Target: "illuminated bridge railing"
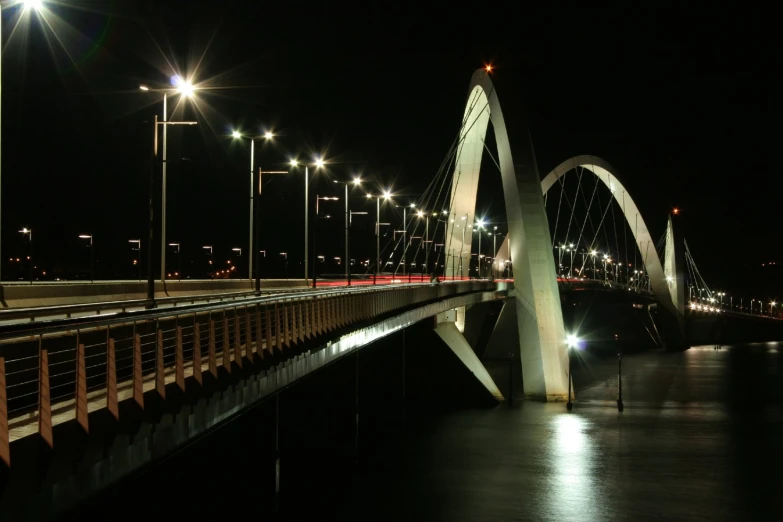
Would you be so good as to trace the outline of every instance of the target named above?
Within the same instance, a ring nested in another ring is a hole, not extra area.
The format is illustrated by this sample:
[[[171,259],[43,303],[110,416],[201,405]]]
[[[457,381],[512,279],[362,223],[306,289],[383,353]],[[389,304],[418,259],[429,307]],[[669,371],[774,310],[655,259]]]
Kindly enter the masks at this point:
[[[89,433],[89,413],[104,408],[118,421],[120,414],[119,403],[130,398],[139,408],[144,409],[146,391],[165,400],[167,392],[185,391],[187,379],[190,386],[203,386],[205,378],[217,379],[219,374],[240,380],[325,342],[339,332],[369,324],[396,312],[463,294],[496,290],[498,285],[487,280],[442,284],[331,289],[248,300],[241,303],[226,303],[96,317],[57,324],[44,324],[0,341],[0,457],[10,466],[9,442],[36,433],[53,448],[53,425],[74,420]]]

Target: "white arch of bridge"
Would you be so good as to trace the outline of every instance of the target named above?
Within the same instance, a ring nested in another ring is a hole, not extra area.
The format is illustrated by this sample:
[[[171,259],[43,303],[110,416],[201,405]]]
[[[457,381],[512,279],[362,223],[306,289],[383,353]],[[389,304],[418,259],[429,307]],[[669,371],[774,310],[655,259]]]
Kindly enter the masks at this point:
[[[452,217],[446,231],[446,249],[470,260],[470,240],[464,236],[466,228],[473,224],[481,160],[488,124],[492,122],[496,142],[509,230],[511,254],[514,264],[514,296],[519,337],[519,354],[526,397],[547,400],[566,400],[568,386],[566,337],[555,270],[552,245],[535,156],[525,121],[515,114],[513,124],[524,134],[515,136],[513,155],[509,133],[496,90],[487,72],[478,70],[472,75],[456,157],[449,208]],[[468,262],[459,269],[465,275]]]

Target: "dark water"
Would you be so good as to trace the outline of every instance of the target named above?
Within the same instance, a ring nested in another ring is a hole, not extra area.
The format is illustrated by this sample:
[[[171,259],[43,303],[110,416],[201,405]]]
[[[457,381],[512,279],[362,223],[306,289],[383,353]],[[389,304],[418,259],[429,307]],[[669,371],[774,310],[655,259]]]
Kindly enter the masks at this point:
[[[388,391],[396,382],[364,382],[367,400],[389,415],[362,416],[358,466],[352,408],[339,406],[353,397],[350,360],[338,369],[330,386],[316,379],[280,398],[281,493],[277,505],[274,492],[274,400],[267,403],[145,472],[121,484],[72,515],[73,520],[126,519],[156,516],[266,520],[441,520],[445,521],[566,520],[783,520],[783,426],[780,346],[775,343],[727,347],[696,347],[682,353],[644,352],[623,357],[624,413],[616,411],[616,358],[584,354],[575,379],[578,399],[571,414],[563,404],[520,403],[510,408],[443,410],[439,397],[418,397],[405,413],[404,430],[399,399]],[[391,373],[393,346],[380,351],[375,363],[379,375]]]

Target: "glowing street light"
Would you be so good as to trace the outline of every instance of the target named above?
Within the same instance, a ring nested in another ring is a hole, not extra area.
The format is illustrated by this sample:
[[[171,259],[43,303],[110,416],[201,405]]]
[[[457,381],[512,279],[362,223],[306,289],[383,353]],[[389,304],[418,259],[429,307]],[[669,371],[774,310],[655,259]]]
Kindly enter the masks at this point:
[[[93,235],[83,234],[77,236],[81,239],[89,239],[90,257],[90,278],[92,282],[94,279],[94,256],[93,239]]]
[[[258,191],[253,188],[256,187],[254,161],[255,154],[254,149],[255,141],[262,138],[268,141],[272,139],[275,135],[270,131],[266,131],[263,136],[245,136],[238,130],[232,130],[232,137],[236,139],[246,138],[250,140],[250,172],[249,185],[250,189],[249,218],[249,235],[248,278],[251,282],[253,278],[254,238],[258,232],[254,227],[254,213],[256,194],[260,194],[261,186],[261,172],[259,172],[259,178],[257,183]],[[256,291],[260,291],[260,275],[256,273]],[[270,173],[287,173],[287,171],[275,171]],[[256,272],[259,271],[259,267],[255,266]]]
[[[169,92],[177,93],[186,98],[192,98],[196,89],[190,80],[184,80],[179,74],[172,76],[171,81],[173,88],[163,89],[151,88],[147,85],[139,84],[139,90],[146,92],[154,92],[163,93],[163,110],[162,117],[163,129],[162,152],[162,192],[161,199],[162,203],[161,218],[161,281],[165,281],[166,275],[166,214],[167,192],[167,124],[168,120],[167,107],[167,100]],[[157,125],[156,127],[156,138],[157,136]]]
[[[391,192],[388,190],[383,190],[381,195],[374,195],[368,192],[365,196],[369,199],[376,197],[376,225],[375,229],[376,239],[376,250],[375,273],[373,284],[376,284],[377,278],[379,274],[380,264],[381,260],[380,255],[380,199],[389,200],[391,197]]]
[[[21,3],[26,11],[29,10],[41,11],[44,6],[42,0],[23,0]]]
[[[337,184],[341,184],[344,186],[345,208],[345,257],[346,261],[345,266],[346,285],[351,287],[350,239],[350,228],[352,212],[349,207],[349,197],[348,188],[349,182],[345,182],[337,180],[333,180],[333,183]],[[360,185],[362,180],[358,175],[353,178],[352,184],[356,186]]]
[[[305,187],[304,202],[305,220],[304,243],[304,277],[306,284],[308,277],[308,261],[309,257],[308,253],[309,249],[309,197],[308,192],[309,188],[309,174],[308,167],[311,165],[305,164]],[[316,170],[324,167],[325,163],[322,157],[317,157],[314,163]],[[290,161],[290,167],[296,167],[300,165],[297,159],[292,158]]]
[[[44,6],[43,0],[21,0],[22,9],[26,12],[32,10],[40,13]],[[0,5],[0,49],[2,47],[2,5]],[[0,50],[0,94],[2,90],[2,50]],[[2,140],[2,108],[0,103],[0,143]],[[0,180],[1,182],[2,170],[2,154],[0,151]],[[0,230],[2,229],[1,210],[0,212]],[[2,243],[0,240],[0,247]],[[0,195],[2,192],[0,189]]]
[[[566,338],[568,361],[568,393],[567,410],[571,411],[573,406],[571,401],[572,395],[572,357],[571,353],[574,349],[578,349],[579,344],[580,340],[576,335],[572,334],[568,334]]]

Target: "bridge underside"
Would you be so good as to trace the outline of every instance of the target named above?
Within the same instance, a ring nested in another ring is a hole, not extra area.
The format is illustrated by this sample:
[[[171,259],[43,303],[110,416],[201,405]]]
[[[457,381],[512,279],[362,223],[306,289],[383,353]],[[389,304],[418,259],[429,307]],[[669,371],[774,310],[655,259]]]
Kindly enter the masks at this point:
[[[87,471],[75,482],[69,474],[47,473],[40,491],[32,502],[28,494],[13,494],[15,488],[25,488],[24,484],[12,483],[0,502],[0,511],[40,519],[67,508],[149,462],[169,452],[312,373],[356,352],[366,346],[424,320],[453,309],[503,299],[508,295],[502,284],[476,283],[457,283],[418,288],[420,292],[428,293],[433,296],[412,306],[401,300],[394,307],[392,299],[383,299],[383,293],[391,297],[394,290],[374,292],[382,296],[375,313],[357,322],[332,312],[340,308],[325,304],[326,313],[313,321],[311,341],[299,342],[298,347],[291,343],[297,330],[282,329],[278,332],[287,342],[278,341],[278,337],[250,336],[260,340],[259,346],[217,342],[216,360],[227,361],[228,366],[219,366],[215,379],[210,374],[210,361],[204,360],[202,382],[197,381],[192,360],[189,374],[180,385],[177,368],[182,367],[175,356],[171,361],[163,389],[156,386],[154,377],[143,381],[147,389],[140,402],[134,394],[116,404],[117,421],[106,433],[103,420],[111,417],[112,406],[105,396],[88,398],[87,410],[79,410],[79,399],[51,405],[50,428],[41,434],[41,412],[11,419],[11,446],[14,467],[27,468],[30,464],[22,455],[37,454],[36,448],[42,443],[51,452],[63,454],[55,460],[70,461],[62,456],[71,454],[81,446],[96,446],[92,451],[81,450],[79,467]],[[256,349],[273,353],[272,364],[262,364],[255,356]],[[450,335],[449,340],[459,342],[456,336]],[[82,419],[81,411],[89,415]],[[492,383],[484,383],[488,390]]]

